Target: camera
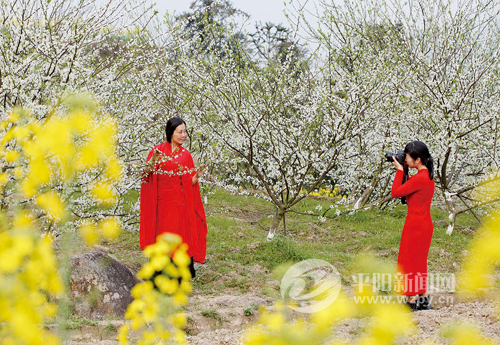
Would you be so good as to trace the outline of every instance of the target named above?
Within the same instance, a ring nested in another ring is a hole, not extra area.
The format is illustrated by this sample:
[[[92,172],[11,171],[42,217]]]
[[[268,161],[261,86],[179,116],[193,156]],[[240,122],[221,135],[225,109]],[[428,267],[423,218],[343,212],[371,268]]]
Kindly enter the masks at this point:
[[[398,162],[402,165],[404,165],[406,155],[404,151],[405,150],[398,150],[397,153],[393,153],[388,151],[386,153],[386,161],[392,163],[393,161],[393,157],[395,157]]]
[[[404,165],[406,156],[404,150],[398,150],[397,153],[394,153],[387,151],[385,156],[387,162],[393,162],[393,157],[395,157],[397,162],[398,162],[404,167],[403,184],[408,181],[408,170],[407,166]],[[401,197],[400,199],[402,204],[407,204],[406,197]]]

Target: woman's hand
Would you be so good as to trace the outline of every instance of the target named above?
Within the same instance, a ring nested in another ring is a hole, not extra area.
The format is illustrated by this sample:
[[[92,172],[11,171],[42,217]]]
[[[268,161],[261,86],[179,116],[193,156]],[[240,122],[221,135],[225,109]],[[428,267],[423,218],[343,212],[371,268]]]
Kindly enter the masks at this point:
[[[192,181],[194,186],[205,172],[207,168],[208,167],[204,164],[203,164],[196,170],[196,174],[193,177]]]
[[[155,149],[153,153],[152,157],[145,167],[144,172],[147,174],[151,173],[152,170],[156,163],[160,160],[162,156],[162,152],[156,149]]]
[[[207,168],[208,167],[204,164],[202,165],[197,169],[196,174],[197,178],[200,178],[205,172]]]
[[[392,164],[397,167],[398,170],[403,170],[404,172],[404,167],[397,161],[395,156],[393,156],[393,160]]]
[[[153,153],[152,159],[151,160],[153,164],[157,164],[155,163],[161,158],[162,154],[162,152],[156,149]]]

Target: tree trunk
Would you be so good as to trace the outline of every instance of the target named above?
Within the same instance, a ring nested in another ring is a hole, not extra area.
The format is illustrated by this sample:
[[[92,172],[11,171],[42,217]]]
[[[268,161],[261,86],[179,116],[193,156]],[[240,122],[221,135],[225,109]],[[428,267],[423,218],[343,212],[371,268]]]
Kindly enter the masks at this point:
[[[382,160],[379,164],[377,171],[375,172],[370,184],[370,186],[364,190],[364,191],[360,197],[356,202],[354,206],[354,210],[355,209],[363,208],[367,203],[371,195],[377,186],[380,181],[378,178],[379,175],[382,171],[385,160]]]
[[[365,206],[373,190],[371,187],[367,187],[362,194],[356,202],[354,206],[354,209],[357,210]]]
[[[386,196],[379,201],[379,207],[381,210],[385,209],[391,200],[393,200],[392,196],[390,194]]]
[[[446,206],[449,214],[448,219],[448,228],[446,232],[449,235],[451,235],[453,231],[454,230],[457,213],[455,206],[452,200],[452,194],[449,193],[445,191],[443,191],[443,198],[444,196]]]
[[[278,231],[280,222],[283,217],[284,213],[280,210],[278,209],[274,217],[272,224],[271,224],[267,238],[268,241],[274,240],[273,239],[276,231],[277,229]]]

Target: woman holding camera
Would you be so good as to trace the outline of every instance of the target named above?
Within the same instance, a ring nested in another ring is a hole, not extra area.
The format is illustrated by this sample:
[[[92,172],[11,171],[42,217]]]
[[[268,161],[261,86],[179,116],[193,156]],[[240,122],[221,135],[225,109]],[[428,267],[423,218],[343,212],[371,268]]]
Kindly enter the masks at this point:
[[[428,148],[422,141],[412,141],[406,145],[404,151],[406,156],[404,167],[393,156],[393,163],[398,169],[392,186],[391,195],[394,198],[406,197],[408,208],[408,213],[403,228],[397,266],[397,284],[396,291],[407,296],[407,303],[412,310],[425,310],[432,309],[427,291],[427,260],[433,233],[433,225],[430,213],[431,203],[435,188],[433,176],[433,159],[429,152]],[[418,170],[417,174],[410,177],[407,182],[403,183],[403,176],[408,172],[408,168],[414,168]]]
[[[194,262],[205,262],[207,227],[205,213],[201,198],[198,180],[203,174],[205,170],[204,166],[197,170],[190,152],[182,146],[187,136],[186,123],[178,117],[168,119],[165,130],[167,141],[155,146],[150,152],[147,158],[148,162],[144,170],[141,187],[140,244],[142,251],[149,245],[155,243],[158,235],[168,232],[180,235],[184,243],[188,245],[187,253],[191,258],[190,268],[191,276],[195,277]]]

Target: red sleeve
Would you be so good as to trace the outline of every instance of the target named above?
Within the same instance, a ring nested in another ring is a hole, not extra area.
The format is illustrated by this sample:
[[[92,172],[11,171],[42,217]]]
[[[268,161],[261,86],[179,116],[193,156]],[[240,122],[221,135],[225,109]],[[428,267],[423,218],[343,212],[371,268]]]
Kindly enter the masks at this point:
[[[152,174],[143,174],[140,193],[140,245],[142,251],[149,245],[155,243],[156,226],[157,190],[157,174],[150,173]],[[147,160],[151,159],[154,149],[149,154]]]
[[[408,181],[403,184],[403,177],[404,173],[403,170],[398,169],[392,186],[391,195],[394,198],[400,198],[406,196],[418,191],[422,188],[417,179],[410,178]]]
[[[202,203],[199,182],[192,184],[192,179],[196,173],[193,159],[191,154],[188,152],[185,159],[186,168],[193,169],[193,171],[183,176],[185,180],[183,182],[184,189],[186,193],[186,200],[189,206],[188,209],[188,213],[193,212],[190,217],[192,217],[195,231],[193,231],[193,242],[194,247],[192,252],[194,261],[202,263],[205,262],[206,254],[206,246],[207,228],[205,211]]]

